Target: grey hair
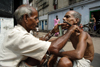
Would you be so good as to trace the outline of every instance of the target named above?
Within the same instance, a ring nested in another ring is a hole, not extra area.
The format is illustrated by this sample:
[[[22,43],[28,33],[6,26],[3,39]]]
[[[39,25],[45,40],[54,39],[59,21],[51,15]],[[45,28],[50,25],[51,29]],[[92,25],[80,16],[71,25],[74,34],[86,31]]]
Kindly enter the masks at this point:
[[[80,19],[78,20],[80,21],[76,24],[79,25],[80,25],[81,19],[81,14],[77,12],[74,12],[72,15],[76,18]]]
[[[24,14],[28,14],[29,18],[31,16],[32,12],[32,8],[30,6],[26,5],[27,6],[20,7],[15,11],[14,15],[17,22],[18,23],[20,24],[22,22],[20,22],[22,19]]]

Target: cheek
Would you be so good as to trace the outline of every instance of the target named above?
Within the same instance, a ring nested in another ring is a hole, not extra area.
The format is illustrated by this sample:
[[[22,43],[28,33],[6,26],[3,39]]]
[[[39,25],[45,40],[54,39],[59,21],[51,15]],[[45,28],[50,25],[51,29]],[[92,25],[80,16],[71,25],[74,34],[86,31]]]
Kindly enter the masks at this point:
[[[72,18],[72,19],[69,20],[70,24],[74,25],[73,24],[77,21],[76,20]]]
[[[35,23],[32,21],[31,21],[27,24],[28,28],[32,29],[35,28]]]
[[[36,24],[37,23],[33,20],[30,20],[30,26],[35,26]]]

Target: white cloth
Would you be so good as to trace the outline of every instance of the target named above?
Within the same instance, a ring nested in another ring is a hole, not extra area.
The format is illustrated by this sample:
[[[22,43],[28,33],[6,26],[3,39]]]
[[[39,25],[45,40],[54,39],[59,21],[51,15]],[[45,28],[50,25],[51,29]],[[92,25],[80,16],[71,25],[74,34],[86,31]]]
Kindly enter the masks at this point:
[[[51,43],[51,42],[46,41],[42,41],[32,35],[25,30],[21,25],[16,25],[18,26],[14,26],[16,27],[10,32],[8,34],[5,38],[3,43],[4,44],[0,45],[0,65],[4,66],[15,67],[17,66],[20,61],[26,59],[24,58],[28,58],[25,56],[28,56],[36,59],[41,61],[43,57],[47,51]]]
[[[73,61],[73,67],[90,67],[91,61],[87,59],[83,58],[82,59]]]

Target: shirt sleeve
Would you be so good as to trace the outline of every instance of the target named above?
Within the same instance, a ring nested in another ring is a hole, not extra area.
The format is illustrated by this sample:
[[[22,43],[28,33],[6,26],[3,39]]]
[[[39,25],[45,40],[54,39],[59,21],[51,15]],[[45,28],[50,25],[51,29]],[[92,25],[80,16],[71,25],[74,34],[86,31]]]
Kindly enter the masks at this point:
[[[51,44],[51,42],[46,41],[42,41],[32,35],[28,33],[22,36],[22,43],[18,45],[19,49],[21,54],[27,56],[34,58],[41,61],[44,56],[46,53],[48,49]]]

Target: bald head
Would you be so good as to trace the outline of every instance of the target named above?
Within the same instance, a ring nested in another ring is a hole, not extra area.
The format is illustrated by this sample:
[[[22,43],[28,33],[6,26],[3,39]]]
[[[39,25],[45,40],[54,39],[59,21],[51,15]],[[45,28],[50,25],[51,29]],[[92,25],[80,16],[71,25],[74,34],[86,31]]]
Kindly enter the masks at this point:
[[[34,12],[37,12],[36,9],[35,9],[32,7],[28,5],[22,5],[20,6],[16,9],[14,14],[15,18],[18,23],[22,20],[23,15],[26,14],[30,17],[33,13],[34,15]]]
[[[79,19],[78,26],[80,24],[81,20],[81,14],[75,11],[71,10],[71,11],[66,12],[70,14],[73,16],[77,19],[78,18]]]

